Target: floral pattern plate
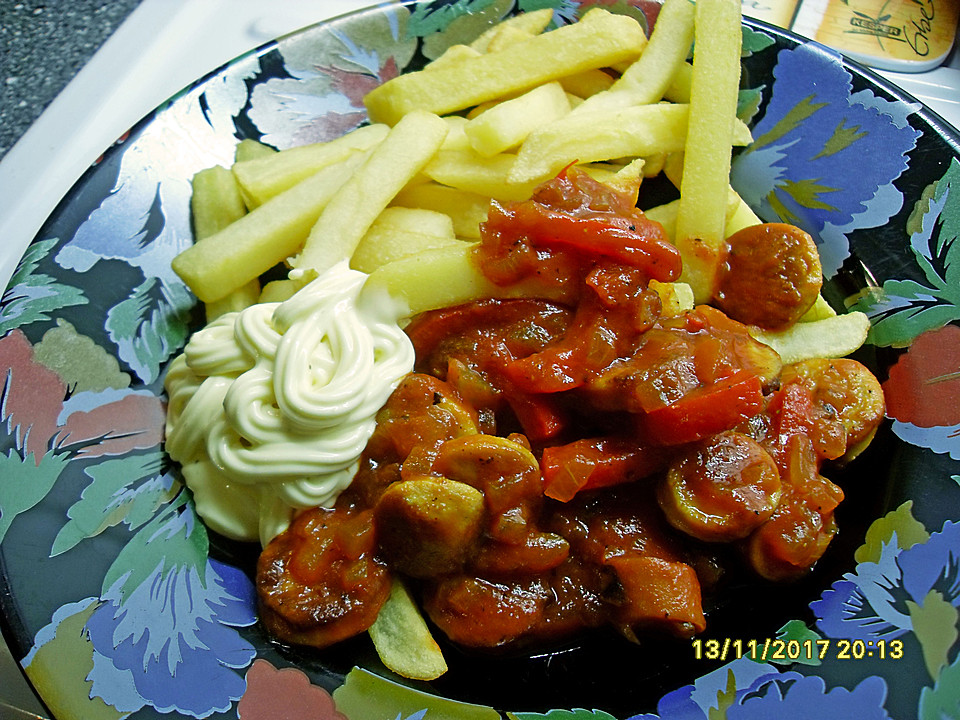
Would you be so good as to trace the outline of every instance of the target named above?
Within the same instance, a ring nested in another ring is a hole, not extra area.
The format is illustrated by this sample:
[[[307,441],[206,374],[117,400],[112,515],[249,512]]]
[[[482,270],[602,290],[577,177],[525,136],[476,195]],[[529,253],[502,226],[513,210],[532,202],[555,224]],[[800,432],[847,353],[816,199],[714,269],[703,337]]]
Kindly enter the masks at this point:
[[[257,549],[228,542],[205,529],[162,445],[164,368],[200,323],[195,301],[169,267],[172,257],[192,242],[188,208],[192,173],[214,164],[229,164],[238,138],[255,138],[279,148],[333,138],[365,121],[361,97],[373,86],[432,58],[510,13],[555,5],[555,23],[575,21],[587,8],[570,0],[425,0],[414,4],[387,3],[280,39],[207,76],[151,114],[105,153],[58,206],[25,254],[0,304],[0,443],[0,612],[6,637],[39,695],[60,720],[160,716],[382,720],[429,718],[587,719],[828,717],[911,718],[960,717],[960,147],[956,133],[917,103],[828,50],[757,23],[745,24],[740,115],[752,125],[755,142],[736,156],[732,182],[763,219],[798,223],[818,240],[829,281],[825,293],[834,306],[864,310],[874,321],[868,344],[858,354],[882,379],[890,416],[868,454],[834,476],[848,494],[838,518],[842,531],[809,580],[786,587],[755,584],[730,588],[699,643],[649,641],[636,647],[609,637],[532,656],[480,657],[448,649],[449,674],[431,684],[407,683],[385,671],[364,636],[322,653],[272,643],[258,627],[251,573]],[[602,3],[652,25],[658,6],[646,0]]]

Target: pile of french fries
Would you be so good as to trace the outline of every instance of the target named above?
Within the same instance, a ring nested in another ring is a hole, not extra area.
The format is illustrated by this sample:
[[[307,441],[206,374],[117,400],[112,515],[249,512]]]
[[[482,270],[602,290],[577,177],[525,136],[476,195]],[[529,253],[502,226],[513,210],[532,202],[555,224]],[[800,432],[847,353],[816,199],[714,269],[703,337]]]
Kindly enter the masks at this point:
[[[399,76],[370,92],[365,100],[371,123],[330,142],[277,152],[253,142],[240,143],[233,167],[204,170],[194,178],[193,210],[197,242],[174,259],[173,267],[206,307],[208,319],[259,302],[283,301],[312,279],[343,262],[368,274],[367,288],[385,291],[404,304],[408,315],[486,297],[525,294],[523,287],[506,290],[489,282],[470,259],[490,202],[524,200],[536,186],[572,163],[623,192],[637,193],[643,178],[663,173],[679,188],[679,200],[647,210],[647,216],[661,223],[684,257],[681,282],[657,287],[676,312],[710,300],[727,236],[759,220],[728,184],[732,149],[751,142],[750,130],[736,117],[742,33],[739,0],[666,0],[650,38],[635,19],[594,7],[577,23],[550,30],[552,9],[516,15],[489,29],[471,45],[456,45],[419,71]],[[412,620],[410,595],[397,590],[371,633],[389,667],[410,678],[431,679],[447,668],[427,631]],[[791,362],[808,357],[847,355],[863,343],[869,325],[864,315],[837,315],[821,299],[798,326],[782,333],[756,333]],[[289,276],[260,286],[260,275],[285,262]]]

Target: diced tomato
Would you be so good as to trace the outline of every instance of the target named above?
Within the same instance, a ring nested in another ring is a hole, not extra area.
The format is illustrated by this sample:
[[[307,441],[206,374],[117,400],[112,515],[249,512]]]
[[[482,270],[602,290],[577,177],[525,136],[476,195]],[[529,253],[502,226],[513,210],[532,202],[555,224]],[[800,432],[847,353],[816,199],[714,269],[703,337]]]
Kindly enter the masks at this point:
[[[661,445],[674,445],[696,441],[734,427],[763,410],[764,404],[761,378],[745,371],[740,371],[712,384],[695,388],[673,403],[638,416],[638,424],[644,436],[654,443]]]

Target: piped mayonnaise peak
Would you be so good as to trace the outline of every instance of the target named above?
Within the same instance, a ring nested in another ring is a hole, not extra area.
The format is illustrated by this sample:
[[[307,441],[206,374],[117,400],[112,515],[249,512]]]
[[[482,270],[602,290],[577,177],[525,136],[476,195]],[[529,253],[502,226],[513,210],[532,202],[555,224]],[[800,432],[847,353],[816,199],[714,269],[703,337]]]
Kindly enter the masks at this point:
[[[183,475],[194,496],[197,510],[209,527],[233,539],[266,543],[286,527],[296,510],[319,505],[330,506],[350,483],[368,439],[375,427],[375,415],[401,380],[414,366],[414,349],[399,325],[403,309],[380,293],[363,292],[366,275],[342,263],[323,273],[283,303],[263,303],[221,316],[192,336],[182,354],[173,361],[164,380],[169,399],[166,429],[167,454],[182,465]]]

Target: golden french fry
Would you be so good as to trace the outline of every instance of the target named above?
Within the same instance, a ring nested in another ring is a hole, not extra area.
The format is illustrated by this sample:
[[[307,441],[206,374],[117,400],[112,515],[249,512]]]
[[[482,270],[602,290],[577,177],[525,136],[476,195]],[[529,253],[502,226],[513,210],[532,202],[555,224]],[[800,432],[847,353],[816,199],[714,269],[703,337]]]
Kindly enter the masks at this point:
[[[447,666],[441,650],[434,639],[417,605],[401,580],[395,578],[392,584],[390,595],[380,610],[375,621],[368,631],[370,637],[382,661],[387,668],[406,678],[420,680],[430,680],[435,679],[446,672]]]
[[[727,219],[727,199],[740,73],[741,25],[740,0],[698,0],[696,7],[695,51],[688,131],[684,148],[684,165],[675,242],[684,258],[684,267],[681,279],[690,284],[698,303],[708,301],[713,296],[718,259],[724,238],[724,230]]]
[[[424,174],[436,182],[466,191],[504,201],[521,201],[529,198],[537,183],[536,181],[518,183],[508,182],[508,178],[515,165],[517,155],[504,153],[488,157],[484,157],[472,150],[440,150],[424,169]]]
[[[332,141],[302,146],[236,162],[232,168],[246,199],[254,207],[314,174],[323,168],[340,162],[356,152],[368,150],[383,140],[390,128],[384,125],[372,125],[359,128]]]
[[[641,158],[637,158],[622,166],[611,164],[599,163],[580,165],[579,168],[595,179],[615,189],[619,192],[627,194],[633,197],[635,203],[644,174],[645,161]]]
[[[732,188],[728,188],[726,215],[726,223],[723,237],[728,237],[738,230],[749,225],[758,224],[759,220],[752,211]],[[680,206],[680,199],[658,206],[652,207],[644,211],[647,217],[660,223],[671,240],[676,237],[676,227]]]
[[[447,124],[447,134],[441,146],[440,150],[463,150],[471,148],[471,142],[466,132],[468,121],[465,117],[453,115],[455,116],[445,116],[441,119]]]
[[[374,225],[383,228],[391,228],[407,232],[418,232],[429,235],[454,239],[456,237],[451,217],[442,212],[420,207],[407,207],[396,204],[385,209],[375,220]]]
[[[485,31],[477,39],[471,43],[470,47],[479,53],[489,52],[490,45],[505,28],[512,28],[524,31],[531,35],[536,35],[544,31],[552,20],[553,12],[552,8],[543,8],[538,10],[521,13],[503,20]]]
[[[530,134],[521,146],[516,162],[507,179],[511,182],[541,182],[572,162],[588,163],[626,157],[639,157],[680,151],[686,148],[689,106],[681,104],[658,103],[650,105],[633,106],[610,112],[584,113],[573,112]],[[745,144],[750,141],[749,129],[741,122],[737,120],[736,140]],[[735,139],[731,128],[731,142]]]
[[[559,118],[570,112],[570,104],[563,87],[556,81],[539,86],[516,98],[499,103],[467,122],[463,129],[471,147],[482,155],[488,157],[515,148],[536,128]]]
[[[560,78],[558,81],[566,92],[580,98],[589,98],[610,89],[614,82],[613,77],[600,69],[593,69]]]
[[[205,304],[205,316],[208,323],[226,313],[240,311],[260,301],[261,289],[259,279],[255,279],[249,281],[223,298]]]
[[[643,172],[644,177],[655,177],[663,172],[668,153],[663,152],[659,152],[652,155],[649,155],[643,158],[644,161]]]
[[[424,66],[423,71],[429,71],[460,62],[467,59],[479,57],[482,53],[468,45],[458,44],[450,46],[439,56]]]
[[[644,213],[647,218],[656,222],[660,223],[667,235],[672,241],[675,236],[676,230],[676,220],[679,207],[679,199],[646,209]]]
[[[230,170],[221,166],[215,166],[196,173],[192,180],[191,208],[195,241],[199,242],[217,233],[248,213],[235,177]],[[256,277],[222,299],[206,303],[205,308],[206,321],[209,322],[226,313],[243,309],[256,302],[260,292],[260,281]]]
[[[750,332],[757,340],[775,349],[785,365],[809,359],[818,358],[844,357],[854,352],[864,343],[870,328],[869,318],[859,311],[845,314],[829,316],[822,319],[796,323],[787,330],[779,332],[768,332],[752,327]]]
[[[301,287],[299,283],[289,279],[281,279],[268,282],[263,286],[258,302],[260,303],[275,302],[282,302],[293,296]]]
[[[728,204],[728,218],[725,225],[724,234],[725,238],[728,238],[735,233],[744,228],[760,224],[762,221],[734,190],[730,187],[729,192],[731,196],[729,200],[734,206],[732,215]]]
[[[497,31],[490,39],[486,51],[488,53],[495,53],[507,48],[515,44],[528,40],[537,34],[525,29],[510,25],[501,24],[497,29]]]
[[[302,251],[293,264],[297,271],[320,273],[349,258],[375,219],[409,181],[420,172],[441,146],[448,131],[448,123],[432,113],[415,111],[406,115],[372,151],[366,160],[333,195],[308,235]]]
[[[669,181],[679,190],[680,189],[683,173],[683,165],[684,159],[683,152],[674,152],[666,154],[662,171]]]
[[[407,113],[417,109],[443,114],[459,111],[496,98],[514,96],[546,82],[587,70],[605,67],[613,62],[638,57],[647,40],[642,28],[634,19],[595,8],[587,13],[580,22],[550,31],[495,52],[430,70],[410,73],[392,79],[369,92],[364,100],[372,121],[394,124]]]
[[[809,322],[826,319],[838,315],[832,307],[820,294],[814,303],[800,319],[800,322]]]
[[[241,162],[275,154],[277,151],[268,145],[252,139],[243,139],[237,145],[235,149],[234,162]]]
[[[724,226],[724,238],[728,238],[736,232],[752,225],[758,225],[762,222],[753,210],[732,187],[728,187],[726,220]],[[683,182],[683,152],[667,154],[663,164],[663,174],[679,189]],[[739,144],[740,140],[734,136],[734,145]],[[674,225],[677,219],[674,217]],[[737,126],[741,125],[738,121]]]
[[[651,280],[648,286],[660,296],[662,307],[661,311],[663,316],[668,317],[678,316],[694,308],[693,293],[689,286],[684,283],[676,282],[667,283]]]
[[[677,69],[669,85],[664,92],[664,99],[672,102],[685,103],[689,103],[693,73],[692,63],[684,62]]]
[[[394,199],[393,204],[405,207],[415,207],[437,211],[451,218],[456,236],[465,239],[476,239],[480,237],[479,224],[486,220],[490,201],[490,197],[433,182],[427,182],[406,186]]]
[[[695,6],[690,0],[666,0],[660,10],[648,43],[637,61],[628,67],[621,76],[607,91],[592,96],[577,108],[577,112],[587,112],[597,110],[613,110],[633,105],[648,104],[661,100],[675,75],[689,53],[693,38]]]
[[[248,213],[235,178],[230,170],[221,166],[214,166],[197,172],[192,179],[191,212],[194,236],[197,241],[208,238]]]
[[[438,212],[417,208],[387,207],[374,222],[359,244],[350,260],[350,267],[368,273],[385,264],[427,250],[463,243],[455,237],[451,218]]]
[[[552,300],[560,300],[559,294],[551,296],[550,290],[523,283],[503,287],[495,284],[485,277],[473,260],[473,243],[462,242],[456,245],[429,250],[382,265],[370,273],[364,288],[365,293],[384,295],[404,304],[407,317],[426,311],[455,305],[478,299],[504,297],[539,297]]]
[[[449,247],[430,250],[383,265],[370,273],[363,292],[385,292],[389,296],[405,303],[408,317],[425,311],[460,304],[476,298],[495,297],[500,288],[487,279],[471,260],[471,246],[465,242],[463,247]]]
[[[363,159],[362,155],[356,155],[341,163],[328,167],[269,200],[215,234],[181,252],[172,261],[173,268],[201,301],[208,302],[219,300],[297,252],[332,196],[347,180]]]

